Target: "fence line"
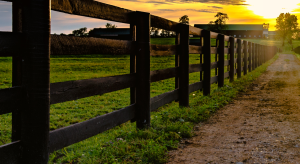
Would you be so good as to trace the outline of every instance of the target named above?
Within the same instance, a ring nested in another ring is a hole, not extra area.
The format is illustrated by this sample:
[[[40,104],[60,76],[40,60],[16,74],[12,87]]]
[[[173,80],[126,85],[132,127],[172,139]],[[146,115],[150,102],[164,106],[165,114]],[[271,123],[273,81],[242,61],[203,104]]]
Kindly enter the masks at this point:
[[[229,78],[232,83],[236,74],[238,78],[250,72],[273,57],[277,52],[277,48],[273,46],[265,46],[209,31],[171,21],[148,13],[133,11],[91,0],[51,0],[51,7],[49,0],[26,0],[26,5],[16,0],[5,0],[13,3],[13,32],[0,32],[0,57],[7,56],[13,56],[13,87],[0,90],[0,114],[12,113],[12,143],[0,146],[0,155],[1,163],[21,163],[21,161],[28,163],[47,163],[49,153],[81,141],[128,121],[136,121],[138,128],[150,127],[150,112],[155,110],[164,105],[177,100],[180,106],[189,106],[189,94],[198,90],[203,90],[203,95],[209,95],[211,84],[218,83],[218,87],[224,87],[224,78]],[[64,55],[97,54],[95,53],[116,54],[130,54],[130,74],[92,79],[70,81],[50,84],[49,78],[50,72],[49,66],[50,60],[50,55]],[[122,109],[49,132],[49,114],[50,104],[59,103],[123,89],[130,88],[130,105]],[[50,35],[50,9],[57,11],[77,15],[85,16],[130,24],[132,40],[126,41],[98,38],[86,38],[67,36]],[[175,45],[150,45],[150,26],[176,32]],[[150,98],[150,83],[175,77],[175,90]],[[166,56],[175,54],[175,67],[150,72],[150,56]],[[198,82],[189,85],[189,73],[200,72],[200,78]],[[189,45],[189,35],[200,36],[200,46]],[[200,60],[198,64],[189,64],[189,54],[200,54]],[[211,38],[216,38],[217,47],[211,47]],[[216,54],[216,61],[211,63],[211,54]],[[211,76],[211,69],[215,69],[215,75]]]

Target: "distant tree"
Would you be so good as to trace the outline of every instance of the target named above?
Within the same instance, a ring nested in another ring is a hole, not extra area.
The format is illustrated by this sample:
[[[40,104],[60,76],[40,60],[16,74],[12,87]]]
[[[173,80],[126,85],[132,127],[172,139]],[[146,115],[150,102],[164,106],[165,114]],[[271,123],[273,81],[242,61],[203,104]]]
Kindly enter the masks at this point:
[[[118,26],[114,25],[110,24],[112,23],[108,23],[104,26],[106,26],[106,28],[116,28]]]
[[[286,39],[291,46],[292,46],[292,51],[293,49],[292,40],[295,39],[296,39],[297,34],[299,31],[297,19],[297,16],[293,15],[292,15],[289,13],[282,13],[277,17],[276,21],[276,25],[275,26],[277,35],[282,41],[282,46],[284,46],[284,42]]]
[[[226,24],[226,20],[229,20],[229,18],[227,14],[225,13],[219,12],[213,17],[218,18],[214,21],[210,21],[208,26],[208,30],[211,31],[213,31],[219,33],[223,33],[225,29],[226,30],[228,28]]]
[[[82,28],[81,28],[77,30],[72,31],[72,34],[75,36],[88,36],[87,29],[88,28],[84,27]]]
[[[183,15],[183,16],[179,18],[179,23],[185,24],[189,25],[189,19],[187,15]]]
[[[60,35],[66,36],[66,34],[62,33]]]

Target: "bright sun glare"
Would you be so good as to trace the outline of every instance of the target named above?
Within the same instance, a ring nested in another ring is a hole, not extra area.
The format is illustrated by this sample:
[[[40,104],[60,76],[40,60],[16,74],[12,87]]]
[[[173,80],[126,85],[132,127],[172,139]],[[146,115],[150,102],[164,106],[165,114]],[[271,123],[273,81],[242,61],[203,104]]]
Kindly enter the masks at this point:
[[[277,0],[246,0],[245,4],[249,4],[249,6],[247,6],[248,9],[253,11],[254,13],[254,14],[262,16],[265,18],[274,18],[278,17],[280,13],[285,13],[293,11],[293,9],[298,8],[300,7],[297,5],[299,2],[299,0],[283,0],[285,1]]]

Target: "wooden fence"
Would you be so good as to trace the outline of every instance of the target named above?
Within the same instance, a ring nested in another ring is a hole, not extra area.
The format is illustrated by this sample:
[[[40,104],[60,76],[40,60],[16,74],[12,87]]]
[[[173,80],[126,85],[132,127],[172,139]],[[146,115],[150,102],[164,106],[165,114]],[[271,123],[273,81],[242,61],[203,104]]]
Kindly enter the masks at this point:
[[[130,120],[136,121],[137,128],[142,128],[150,126],[150,112],[177,99],[180,106],[189,106],[189,93],[202,89],[204,95],[210,95],[210,85],[217,82],[219,87],[223,87],[225,78],[229,78],[232,83],[236,73],[238,78],[246,74],[270,59],[276,54],[277,48],[273,46],[266,46],[253,43],[186,25],[177,23],[145,12],[133,11],[91,0],[50,0],[29,0],[25,1],[13,0],[5,0],[13,3],[13,32],[0,32],[0,56],[12,56],[12,88],[0,89],[0,114],[12,113],[12,143],[0,146],[0,163],[47,163],[49,154],[65,147],[86,139]],[[62,82],[50,84],[50,54],[60,55],[93,54],[130,54],[130,74],[92,79]],[[50,104],[60,103],[119,90],[130,88],[131,105],[119,110],[78,123],[49,132],[49,112]],[[50,10],[130,24],[132,41],[117,40],[94,38],[50,35]],[[177,31],[176,45],[150,45],[150,26],[171,31]],[[150,55],[175,55],[176,59],[174,67],[161,70],[150,71]],[[150,98],[150,83],[170,78],[175,77],[175,90]],[[201,76],[198,82],[189,85],[189,73],[199,72]],[[200,36],[201,46],[189,45],[189,35]],[[200,64],[189,64],[189,54],[200,54]],[[218,54],[217,62],[211,62],[211,54]],[[217,42],[217,47],[211,47],[211,38],[215,38]],[[216,76],[211,77],[211,69],[216,69]],[[225,59],[224,55],[228,53],[229,59]],[[229,67],[229,71],[225,72],[225,66]],[[227,47],[224,42],[228,42]]]

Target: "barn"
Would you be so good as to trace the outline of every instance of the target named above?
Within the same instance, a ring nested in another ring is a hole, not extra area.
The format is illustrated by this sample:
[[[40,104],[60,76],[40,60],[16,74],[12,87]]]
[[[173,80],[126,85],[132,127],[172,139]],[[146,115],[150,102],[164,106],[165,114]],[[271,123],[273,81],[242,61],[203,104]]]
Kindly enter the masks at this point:
[[[268,30],[264,28],[264,24],[227,24],[228,29],[224,30],[223,34],[230,36],[232,36],[238,38],[259,39],[268,37],[265,35],[267,34],[266,30]],[[208,29],[208,24],[196,24],[193,26],[199,28],[204,29]]]

